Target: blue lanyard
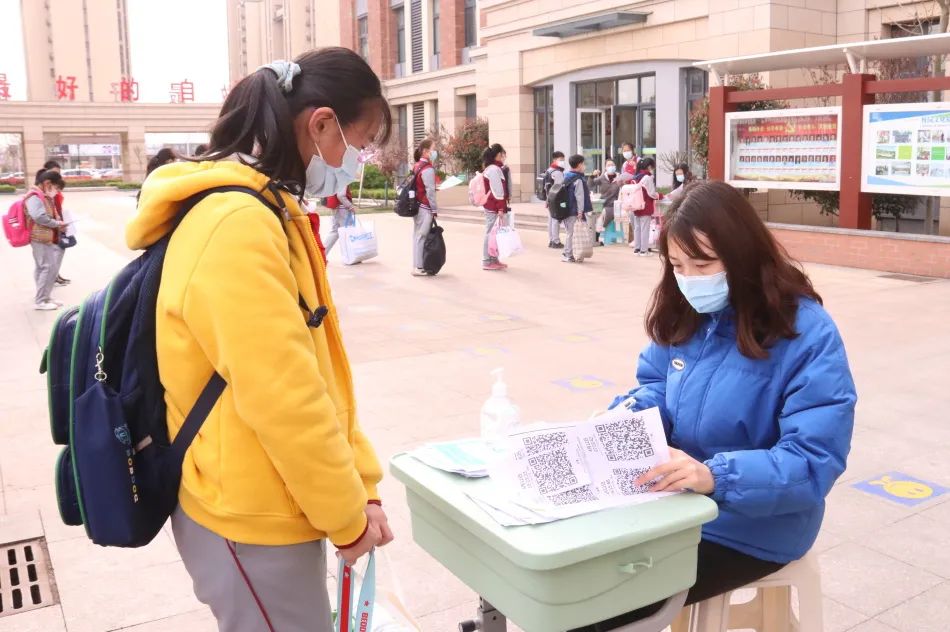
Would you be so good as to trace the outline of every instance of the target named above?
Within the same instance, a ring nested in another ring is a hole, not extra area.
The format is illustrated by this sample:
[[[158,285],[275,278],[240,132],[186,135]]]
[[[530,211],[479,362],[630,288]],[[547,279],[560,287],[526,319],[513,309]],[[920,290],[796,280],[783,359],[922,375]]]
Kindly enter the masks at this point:
[[[336,632],[369,632],[372,628],[372,618],[376,592],[375,569],[375,549],[369,553],[368,563],[361,587],[358,601],[356,605],[354,618],[353,567],[346,564],[342,557],[339,561],[338,568],[337,614]]]

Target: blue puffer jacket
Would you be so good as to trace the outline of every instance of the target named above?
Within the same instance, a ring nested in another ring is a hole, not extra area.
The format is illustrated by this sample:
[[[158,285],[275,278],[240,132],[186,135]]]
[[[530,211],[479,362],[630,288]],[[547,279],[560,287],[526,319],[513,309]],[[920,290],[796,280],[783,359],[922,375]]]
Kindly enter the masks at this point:
[[[710,316],[705,325],[687,343],[670,347],[652,344],[640,355],[637,377],[640,386],[614,401],[613,407],[628,397],[636,398],[636,409],[660,406],[669,443],[707,464],[716,480],[712,498],[719,504],[720,516],[702,529],[704,538],[761,559],[783,563],[801,558],[815,542],[823,517],[826,495],[845,468],[852,435],[856,393],[843,344],[836,327],[827,312],[813,300],[801,300],[795,326],[800,335],[792,340],[782,340],[770,349],[769,359],[755,360],[743,356],[737,347],[734,317],[731,308]]]

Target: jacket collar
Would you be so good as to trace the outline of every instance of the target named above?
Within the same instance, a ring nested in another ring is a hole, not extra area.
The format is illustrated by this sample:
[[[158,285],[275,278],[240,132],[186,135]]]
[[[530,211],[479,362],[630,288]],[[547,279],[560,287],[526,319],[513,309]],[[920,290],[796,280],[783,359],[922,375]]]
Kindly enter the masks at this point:
[[[735,310],[731,304],[721,311],[708,315],[707,323],[711,325],[716,333],[721,336],[735,338],[737,331],[736,315]]]

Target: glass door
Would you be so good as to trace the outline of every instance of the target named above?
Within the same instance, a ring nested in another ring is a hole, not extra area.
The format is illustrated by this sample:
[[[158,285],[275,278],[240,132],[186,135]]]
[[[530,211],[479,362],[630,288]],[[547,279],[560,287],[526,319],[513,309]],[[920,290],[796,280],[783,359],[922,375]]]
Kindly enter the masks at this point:
[[[605,146],[606,111],[599,109],[577,109],[577,152],[585,157],[586,172],[589,174],[595,170],[604,170]]]
[[[656,112],[655,108],[641,108],[641,137],[640,141],[643,154],[656,157]]]
[[[617,165],[618,171],[622,169],[623,158],[622,153],[622,147],[624,143],[631,143],[635,149],[640,146],[637,134],[638,108],[634,106],[614,106],[613,111],[613,140],[610,154]]]

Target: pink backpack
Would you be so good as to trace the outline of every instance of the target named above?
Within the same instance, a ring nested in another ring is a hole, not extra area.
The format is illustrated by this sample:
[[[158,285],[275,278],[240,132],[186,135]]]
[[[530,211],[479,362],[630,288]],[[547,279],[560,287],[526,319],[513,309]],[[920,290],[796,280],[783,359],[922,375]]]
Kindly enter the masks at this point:
[[[4,235],[12,247],[23,247],[29,245],[31,241],[31,224],[26,210],[25,201],[32,195],[36,195],[36,192],[31,192],[13,203],[3,217],[3,223]]]
[[[621,209],[628,214],[632,214],[637,211],[643,211],[646,207],[645,193],[643,186],[636,182],[632,182],[621,187],[620,192]]]
[[[489,198],[485,178],[482,172],[478,172],[471,180],[469,186],[469,200],[472,205],[481,207],[487,203]]]

